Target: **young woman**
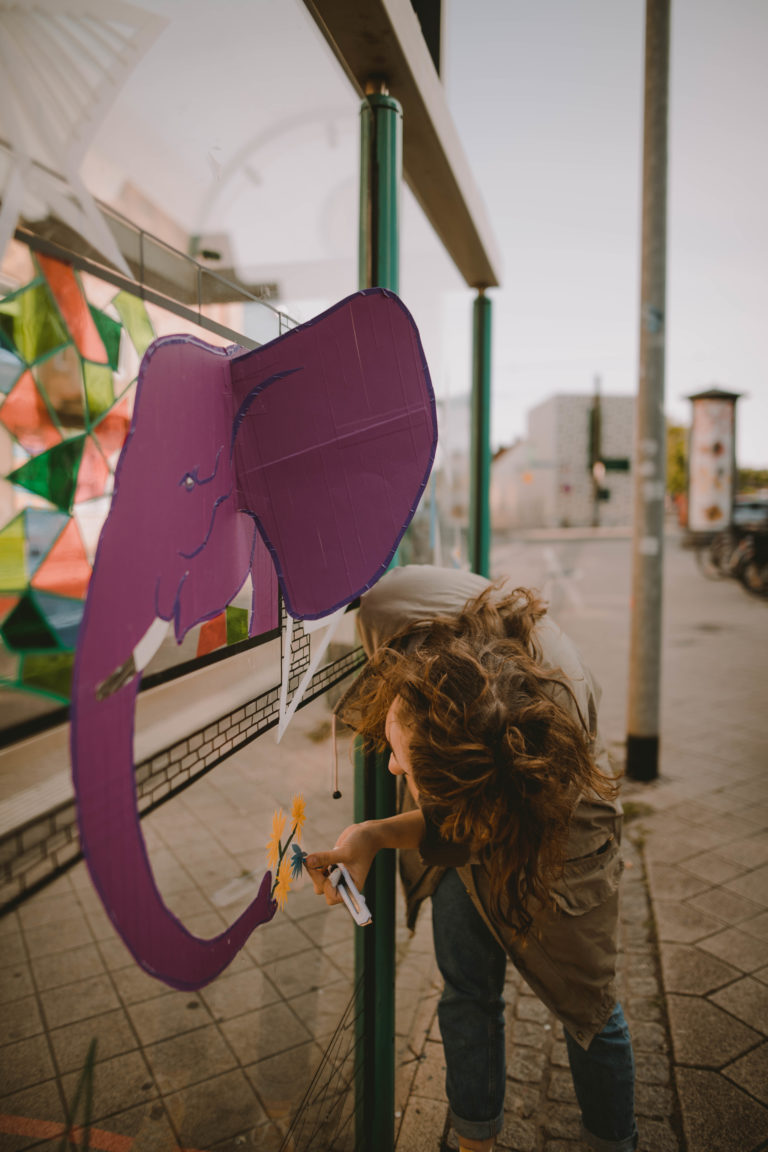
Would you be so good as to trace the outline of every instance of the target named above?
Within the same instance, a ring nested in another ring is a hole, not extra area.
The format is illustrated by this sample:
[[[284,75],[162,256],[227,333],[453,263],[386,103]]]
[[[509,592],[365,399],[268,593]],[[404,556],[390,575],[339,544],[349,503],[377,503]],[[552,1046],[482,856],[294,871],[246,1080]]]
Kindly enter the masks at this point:
[[[362,600],[357,621],[369,663],[341,704],[342,716],[368,741],[390,752],[389,769],[408,785],[399,815],[345,828],[332,851],[312,853],[307,861],[316,891],[332,904],[340,900],[323,873],[334,863],[343,862],[361,888],[377,851],[398,848],[411,926],[424,897],[431,895],[436,956],[445,983],[438,1014],[446,1061],[446,1087],[453,1125],[463,1151],[488,1152],[501,1128],[505,1087],[503,986],[507,956],[564,1027],[573,1080],[582,1115],[582,1138],[597,1152],[631,1152],[636,1146],[633,1050],[615,988],[621,812],[605,747],[597,729],[598,688],[570,642],[547,616],[535,594],[519,589],[507,594],[474,574],[421,566],[392,569]]]

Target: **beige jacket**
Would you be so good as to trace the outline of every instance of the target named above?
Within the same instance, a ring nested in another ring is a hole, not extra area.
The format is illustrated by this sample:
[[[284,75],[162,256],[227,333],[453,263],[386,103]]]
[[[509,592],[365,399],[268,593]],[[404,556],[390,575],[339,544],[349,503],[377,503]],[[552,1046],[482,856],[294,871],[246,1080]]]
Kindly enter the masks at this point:
[[[512,928],[489,915],[487,875],[481,865],[466,862],[457,869],[478,911],[531,988],[558,1017],[569,1032],[585,1049],[605,1024],[616,1003],[615,972],[617,942],[618,886],[623,866],[620,851],[621,806],[595,797],[583,797],[575,808],[569,836],[568,859],[564,874],[552,891],[555,907],[534,911],[534,924],[522,944]],[[455,612],[489,585],[487,579],[471,573],[422,565],[392,569],[362,599],[357,624],[366,653],[370,654],[400,629],[439,614]],[[544,667],[561,669],[571,685],[578,710],[595,736],[592,750],[597,764],[608,776],[613,772],[596,722],[600,690],[571,642],[548,616],[537,624],[534,644]],[[421,901],[435,890],[444,871],[429,852],[426,839],[419,851],[400,852],[400,869],[406,893],[408,923],[413,928]],[[402,807],[410,807],[410,794],[404,788]],[[574,707],[569,695],[560,689],[565,706]]]

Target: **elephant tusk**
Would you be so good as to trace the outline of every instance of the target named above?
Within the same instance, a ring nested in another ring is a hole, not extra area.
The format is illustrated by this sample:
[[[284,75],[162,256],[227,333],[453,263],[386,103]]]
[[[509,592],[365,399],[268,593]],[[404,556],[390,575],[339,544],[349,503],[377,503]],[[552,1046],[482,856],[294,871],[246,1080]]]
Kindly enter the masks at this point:
[[[96,687],[95,694],[97,699],[101,701],[114,694],[145,669],[161,645],[170,628],[170,622],[157,617],[134,648],[131,656]]]

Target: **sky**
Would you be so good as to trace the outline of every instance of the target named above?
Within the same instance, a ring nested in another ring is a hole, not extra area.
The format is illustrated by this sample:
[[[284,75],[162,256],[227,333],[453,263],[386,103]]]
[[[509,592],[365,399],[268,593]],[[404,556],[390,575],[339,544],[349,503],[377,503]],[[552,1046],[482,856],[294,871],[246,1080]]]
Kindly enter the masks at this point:
[[[503,260],[503,287],[493,292],[493,439],[497,445],[524,435],[526,410],[553,393],[592,391],[596,374],[605,393],[634,393],[638,376],[644,2],[622,0],[446,0],[443,80],[452,113],[487,208]],[[666,408],[674,421],[690,422],[689,395],[714,385],[743,394],[737,405],[737,459],[742,466],[768,467],[768,67],[768,3],[764,0],[672,0],[668,196]]]
[[[604,394],[636,392],[638,367],[644,0],[445,0],[443,79],[446,96],[501,252],[501,287],[493,290],[492,439],[495,447],[525,435],[528,410],[555,394],[593,391],[598,375]],[[101,125],[86,156],[83,176],[91,192],[113,203],[127,181],[188,235],[224,232],[230,237],[237,271],[247,281],[280,283],[282,307],[303,321],[357,287],[359,101],[301,0],[217,0],[214,24],[211,0],[137,0],[168,21],[162,33],[140,61]],[[689,395],[715,385],[742,394],[737,406],[737,458],[741,465],[768,467],[768,67],[768,0],[672,0],[668,201],[666,409],[675,422],[690,422]],[[439,396],[459,397],[469,389],[471,298],[407,190],[403,197],[401,293],[419,323]]]

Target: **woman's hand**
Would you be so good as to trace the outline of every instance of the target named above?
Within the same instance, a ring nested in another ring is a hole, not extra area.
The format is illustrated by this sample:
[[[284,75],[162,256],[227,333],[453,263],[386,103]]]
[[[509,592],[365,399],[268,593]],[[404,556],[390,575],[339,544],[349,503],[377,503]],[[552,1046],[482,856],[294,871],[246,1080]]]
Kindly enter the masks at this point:
[[[325,895],[326,901],[329,905],[342,903],[341,897],[326,876],[333,865],[341,863],[345,865],[359,891],[363,891],[365,881],[375,856],[382,844],[376,830],[376,822],[369,821],[364,823],[350,825],[341,833],[333,850],[309,854],[305,862],[316,893]]]

